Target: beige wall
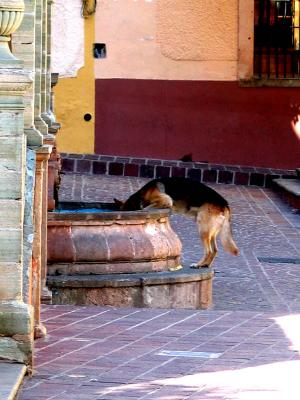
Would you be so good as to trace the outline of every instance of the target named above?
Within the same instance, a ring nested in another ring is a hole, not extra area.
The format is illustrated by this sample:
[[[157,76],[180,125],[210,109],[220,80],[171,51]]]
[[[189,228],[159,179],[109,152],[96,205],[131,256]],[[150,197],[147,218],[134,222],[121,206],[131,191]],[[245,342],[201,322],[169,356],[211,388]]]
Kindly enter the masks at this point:
[[[96,14],[96,42],[107,43],[107,58],[95,60],[95,78],[105,78],[161,79],[194,80],[237,80],[238,39],[238,0],[131,0],[102,0]]]

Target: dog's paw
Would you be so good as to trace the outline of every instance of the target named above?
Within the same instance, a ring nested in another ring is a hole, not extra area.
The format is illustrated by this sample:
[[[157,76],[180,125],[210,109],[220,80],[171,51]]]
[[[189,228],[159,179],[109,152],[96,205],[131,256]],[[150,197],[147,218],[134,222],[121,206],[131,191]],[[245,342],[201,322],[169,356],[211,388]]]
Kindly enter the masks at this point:
[[[170,266],[169,271],[175,271],[179,270],[183,268],[182,265],[177,265],[179,266],[171,267]]]
[[[209,265],[205,264],[206,265],[200,265],[196,263],[194,263],[190,265],[190,268],[196,269],[209,268]]]

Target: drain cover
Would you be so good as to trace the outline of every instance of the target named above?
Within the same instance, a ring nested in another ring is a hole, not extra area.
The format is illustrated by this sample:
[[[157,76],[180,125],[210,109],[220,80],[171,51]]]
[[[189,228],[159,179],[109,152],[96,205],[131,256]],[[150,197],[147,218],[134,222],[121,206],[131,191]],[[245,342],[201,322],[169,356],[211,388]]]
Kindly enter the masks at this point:
[[[284,263],[291,264],[300,264],[300,258],[277,257],[257,257],[258,261],[268,263],[280,264]]]
[[[221,356],[221,353],[202,352],[184,351],[173,351],[163,350],[159,352],[158,351],[157,355],[173,357],[185,357],[194,358],[192,357],[198,358],[213,359],[217,358]]]

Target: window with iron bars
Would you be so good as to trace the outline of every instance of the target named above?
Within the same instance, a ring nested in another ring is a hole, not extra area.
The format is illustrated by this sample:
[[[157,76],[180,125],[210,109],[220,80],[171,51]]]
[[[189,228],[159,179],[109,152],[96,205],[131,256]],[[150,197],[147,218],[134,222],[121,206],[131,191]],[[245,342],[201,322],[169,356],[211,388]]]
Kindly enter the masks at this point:
[[[255,16],[254,39],[254,74],[256,78],[279,79],[300,79],[300,0],[255,0]]]

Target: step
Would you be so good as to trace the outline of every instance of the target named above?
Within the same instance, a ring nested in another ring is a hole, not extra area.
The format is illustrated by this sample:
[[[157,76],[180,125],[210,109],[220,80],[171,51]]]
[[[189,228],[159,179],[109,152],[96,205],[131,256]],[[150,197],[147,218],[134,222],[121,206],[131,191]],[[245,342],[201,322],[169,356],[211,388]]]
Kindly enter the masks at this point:
[[[23,381],[23,379],[27,370],[26,366],[23,364],[13,363],[2,361],[0,361],[0,400],[12,400],[16,399],[18,392]]]
[[[284,201],[285,201],[292,207],[300,211],[300,179],[273,179],[275,191],[276,189],[280,194]]]

